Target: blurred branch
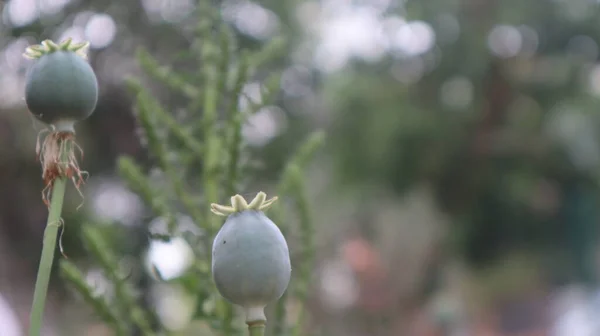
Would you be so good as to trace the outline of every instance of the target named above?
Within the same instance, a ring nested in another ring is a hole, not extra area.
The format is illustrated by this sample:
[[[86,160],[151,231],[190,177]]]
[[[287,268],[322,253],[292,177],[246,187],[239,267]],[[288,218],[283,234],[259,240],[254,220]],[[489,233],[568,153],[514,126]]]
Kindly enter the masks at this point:
[[[173,214],[166,202],[165,195],[160,193],[153,188],[151,182],[142,171],[142,169],[134,162],[132,158],[122,157],[118,161],[118,170],[120,174],[126,181],[129,186],[134,192],[138,193],[145,202],[147,204],[151,207],[154,212],[166,219],[170,229],[174,229],[176,225],[175,219]]]
[[[243,329],[236,324],[234,307],[220,297],[213,283],[209,283],[211,248],[210,241],[219,229],[221,221],[211,213],[208,204],[219,201],[223,196],[236,194],[251,177],[247,171],[251,163],[247,160],[242,129],[252,115],[264,107],[275,103],[279,93],[281,73],[272,73],[260,79],[261,101],[252,101],[243,90],[260,68],[281,56],[288,46],[282,38],[273,39],[257,52],[239,51],[234,31],[221,21],[219,10],[208,1],[200,1],[196,9],[198,14],[194,29],[195,35],[185,55],[197,63],[194,71],[180,71],[174,66],[162,66],[151,50],[139,49],[136,56],[139,64],[146,74],[186,101],[183,105],[184,122],[173,116],[168,106],[164,105],[139,80],[129,79],[127,84],[135,96],[136,116],[150,155],[155,159],[155,164],[166,177],[167,182],[158,182],[130,157],[121,157],[118,162],[119,173],[133,191],[137,193],[154,214],[166,219],[169,229],[167,239],[177,233],[176,209],[181,204],[184,210],[204,232],[202,250],[195,248],[198,259],[188,274],[176,279],[198,300],[195,318],[206,321],[213,330],[229,336],[241,333]],[[85,243],[93,257],[105,272],[116,290],[116,307],[107,307],[106,302],[89,301],[95,310],[99,310],[117,331],[121,329],[112,319],[122,319],[145,335],[160,334],[161,330],[153,330],[151,306],[141,307],[130,283],[117,270],[118,258],[99,229],[86,224],[83,234]],[[316,132],[300,146],[283,173],[278,188],[281,194],[288,194],[293,198],[300,215],[301,235],[302,253],[306,258],[300,269],[306,285],[288,295],[306,295],[310,266],[313,229],[306,192],[300,184],[304,183],[301,172],[307,167],[308,161],[324,139],[323,132]],[[65,265],[70,283],[78,281],[74,266]],[[78,288],[90,301],[94,298],[79,282]],[[155,275],[164,282],[160,270],[155,266]],[[239,105],[243,98],[249,107]],[[275,221],[285,227],[286,221]]]
[[[110,246],[99,230],[88,224],[82,231],[84,241],[89,251],[99,263],[105,274],[115,286],[116,303],[120,309],[120,313],[129,318],[131,323],[141,330],[146,335],[154,335],[149,319],[146,313],[136,302],[136,298],[131,287],[123,274],[120,274],[118,261],[112,253]]]
[[[153,58],[149,52],[142,48],[139,48],[137,52],[136,57],[144,70],[154,78],[168,86],[170,89],[183,94],[189,98],[195,98],[199,93],[193,85],[185,80],[169,67],[162,66]]]
[[[322,131],[318,131],[311,134],[299,148],[289,161],[284,170],[277,188],[279,196],[290,195],[295,202],[300,220],[301,243],[302,249],[301,258],[303,261],[300,267],[299,277],[294,280],[298,287],[295,294],[299,294],[298,298],[301,302],[306,299],[306,291],[309,285],[312,270],[314,242],[313,240],[314,230],[314,226],[308,202],[308,196],[305,190],[303,173],[311,159],[318,149],[323,145],[325,139],[325,135]],[[274,325],[274,334],[279,335],[284,334],[287,329],[285,319],[287,314],[286,307],[288,300],[289,292],[286,292],[282,298],[276,303]],[[283,205],[280,203],[271,210],[271,215],[275,223],[278,223],[282,232],[286,235],[289,229],[287,225],[288,220],[284,214]],[[303,307],[294,332],[299,334],[305,308]]]
[[[79,271],[75,265],[68,261],[63,259],[60,264],[61,275],[65,280],[69,282],[73,289],[81,295],[87,304],[91,306],[102,320],[113,327],[117,336],[127,336],[127,326],[124,320],[120,317],[118,312],[107,303],[104,297],[93,294],[93,290],[86,282],[83,274]]]

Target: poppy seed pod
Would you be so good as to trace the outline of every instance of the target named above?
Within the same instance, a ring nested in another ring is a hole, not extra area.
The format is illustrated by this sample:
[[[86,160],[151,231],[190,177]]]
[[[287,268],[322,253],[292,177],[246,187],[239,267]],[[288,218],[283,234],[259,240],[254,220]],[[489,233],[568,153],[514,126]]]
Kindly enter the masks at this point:
[[[29,46],[23,56],[36,62],[27,72],[25,87],[25,99],[28,109],[34,117],[50,126],[48,130],[42,130],[39,135],[49,131],[42,143],[38,143],[36,153],[42,165],[42,177],[46,186],[42,192],[43,200],[48,206],[54,183],[57,178],[66,178],[73,181],[77,189],[84,181],[85,172],[81,171],[75,155],[77,151],[83,152],[75,142],[75,133],[74,126],[76,122],[88,118],[93,112],[96,106],[98,98],[98,83],[93,70],[86,60],[87,56],[85,51],[89,42],[73,44],[70,38],[61,43],[57,44],[50,40],[45,40],[41,44]]]
[[[216,215],[227,216],[227,220],[216,236],[213,244],[212,255],[212,266],[213,278],[218,290],[225,299],[244,308],[246,315],[246,323],[265,321],[264,309],[268,303],[278,300],[286,290],[291,277],[291,265],[288,246],[284,236],[279,229],[263,212],[277,199],[266,200],[266,194],[261,191],[249,205],[240,194],[232,197],[232,206],[225,206],[212,204],[212,210]]]
[[[29,110],[40,121],[53,126],[58,131],[73,131],[74,123],[88,118],[95,109],[98,98],[98,82],[93,70],[86,60],[86,56],[83,50],[88,43],[72,44],[70,38],[59,45],[47,40],[40,45],[32,46],[27,49],[25,56],[36,61],[29,70],[26,77],[25,92],[25,100]]]

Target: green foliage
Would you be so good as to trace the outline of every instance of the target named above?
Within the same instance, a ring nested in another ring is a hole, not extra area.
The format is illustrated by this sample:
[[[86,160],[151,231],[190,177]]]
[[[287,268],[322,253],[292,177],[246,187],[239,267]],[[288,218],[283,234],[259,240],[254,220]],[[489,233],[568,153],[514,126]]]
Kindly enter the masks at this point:
[[[133,254],[134,264],[128,272],[122,271],[119,260],[129,253],[119,250],[113,235],[130,235],[134,233],[116,225],[103,225],[111,230],[98,229],[97,223],[85,223],[82,237],[88,251],[114,287],[114,294],[111,298],[95,294],[74,262],[64,260],[61,265],[62,275],[96,312],[98,316],[119,335],[132,335],[133,331],[147,335],[171,334],[160,322],[151,304],[146,304],[135,288],[141,277],[183,289],[195,302],[194,320],[209,326],[215,334],[234,335],[243,333],[243,324],[232,307],[219,296],[212,281],[210,271],[211,243],[223,220],[211,214],[210,205],[251,189],[254,176],[250,169],[251,164],[242,135],[242,127],[250,116],[264,106],[274,104],[279,85],[279,74],[273,74],[264,79],[262,102],[250,102],[250,108],[244,111],[239,103],[244,84],[264,65],[270,62],[285,50],[284,39],[275,39],[256,52],[238,51],[233,32],[220,21],[212,7],[204,1],[198,8],[198,21],[188,57],[197,63],[197,73],[191,73],[164,66],[148,50],[140,49],[136,57],[145,72],[177,97],[177,104],[165,105],[137,79],[129,79],[128,84],[136,99],[137,117],[143,138],[154,163],[149,170],[130,157],[122,157],[118,164],[119,174],[147,205],[153,216],[160,217],[168,223],[168,233],[150,233],[152,239],[168,240],[180,236],[190,244],[196,256],[193,265],[187,273],[175,279],[164,280],[156,267],[149,278],[145,273],[143,256]],[[271,320],[277,335],[287,334],[290,330],[286,323],[285,305],[291,300],[304,300],[310,276],[313,227],[309,201],[305,191],[303,172],[324,138],[322,132],[316,132],[301,145],[284,170],[276,189],[280,198],[291,201],[275,205],[273,219],[285,234],[296,221],[301,234],[293,263],[300,263],[287,295],[277,303],[277,314]],[[179,227],[177,217],[182,213],[189,215],[198,227],[200,234],[188,234]]]
[[[583,211],[585,202],[597,203],[597,196],[580,197],[582,186],[597,185],[597,142],[598,132],[597,93],[591,92],[589,70],[597,65],[596,50],[600,35],[591,25],[599,10],[592,5],[584,12],[572,2],[525,2],[521,1],[481,2],[435,0],[431,1],[407,1],[403,19],[426,21],[435,30],[436,46],[422,55],[402,57],[387,56],[375,64],[356,64],[328,80],[325,90],[325,100],[335,116],[330,142],[340,186],[345,188],[380,187],[401,194],[425,183],[436,192],[438,204],[453,221],[454,248],[474,266],[484,267],[504,258],[505,254],[515,249],[532,249],[552,262],[561,250],[575,251],[594,244],[586,228],[599,214]],[[521,30],[522,45],[518,55],[501,58],[489,49],[489,33],[500,25],[508,25]],[[443,17],[456,20],[457,34],[448,41]],[[435,63],[414,78],[404,74],[430,62]],[[593,53],[578,49],[578,40],[589,39]],[[468,90],[447,90],[461,82],[468,83]],[[565,269],[552,267],[551,272],[561,274]],[[468,96],[466,104],[455,103]],[[570,222],[568,229],[563,227],[564,220]],[[574,236],[570,242],[565,236]],[[588,215],[576,215],[580,211]]]

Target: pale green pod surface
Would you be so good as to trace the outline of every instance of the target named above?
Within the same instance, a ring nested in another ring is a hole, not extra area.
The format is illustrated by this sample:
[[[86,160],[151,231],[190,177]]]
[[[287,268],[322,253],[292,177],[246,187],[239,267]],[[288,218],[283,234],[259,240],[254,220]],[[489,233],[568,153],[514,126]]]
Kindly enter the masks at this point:
[[[214,280],[219,291],[224,298],[233,303],[243,307],[258,306],[264,307],[270,302],[277,300],[283,295],[289,283],[291,276],[291,266],[289,252],[286,240],[279,229],[262,211],[246,210],[241,212],[230,215],[215,238],[213,248],[212,272]]]
[[[26,78],[25,95],[26,104],[33,115],[38,119],[48,124],[66,120],[74,122],[83,120],[89,117],[95,109],[98,98],[98,82],[93,70],[87,61],[74,52],[60,50],[42,56],[38,59],[29,71]]]

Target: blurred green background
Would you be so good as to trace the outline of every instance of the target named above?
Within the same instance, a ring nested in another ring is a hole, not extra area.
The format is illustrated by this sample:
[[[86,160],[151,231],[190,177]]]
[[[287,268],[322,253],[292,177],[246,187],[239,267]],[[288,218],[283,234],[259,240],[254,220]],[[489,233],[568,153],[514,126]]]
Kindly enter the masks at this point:
[[[290,40],[285,56],[272,62],[273,71],[283,70],[278,106],[259,111],[244,129],[244,137],[267,172],[279,170],[301,137],[318,128],[327,131],[327,143],[307,173],[317,229],[317,260],[311,285],[308,323],[324,335],[475,335],[544,335],[569,336],[600,335],[598,272],[600,264],[598,245],[600,161],[600,2],[595,0],[258,0],[213,1],[226,21],[235,28],[244,48],[255,49],[281,34]],[[138,45],[147,48],[157,59],[177,65],[177,54],[190,48],[190,32],[184,28],[195,5],[193,0],[0,0],[0,326],[1,336],[20,336],[26,325],[47,212],[41,200],[41,171],[35,156],[36,137],[41,128],[28,114],[24,101],[24,75],[30,63],[21,56],[25,48],[44,39],[90,41],[90,61],[100,81],[101,95],[95,114],[77,127],[77,137],[86,154],[81,166],[90,173],[84,207],[76,213],[79,197],[71,190],[65,210],[66,228],[62,243],[67,255],[82,255],[77,226],[86,219],[118,221],[133,229],[150,220],[142,202],[115,174],[115,160],[123,153],[147,162],[146,150],[138,137],[131,96],[125,88],[125,76],[142,76],[133,56]],[[52,280],[45,335],[59,335],[58,326],[72,324],[83,335],[111,335],[57,278]],[[189,251],[181,242],[151,242],[149,256],[162,272],[176,278],[186,267]],[[151,303],[174,329],[185,329],[189,323],[178,309],[186,300],[162,288]],[[259,94],[260,83],[249,82],[244,89],[251,98]],[[102,278],[91,268],[87,280],[102,290]],[[142,234],[124,239],[123,244],[140,244],[148,238]],[[165,90],[161,100],[175,103],[178,98]],[[259,183],[267,185],[277,177],[266,174]]]

